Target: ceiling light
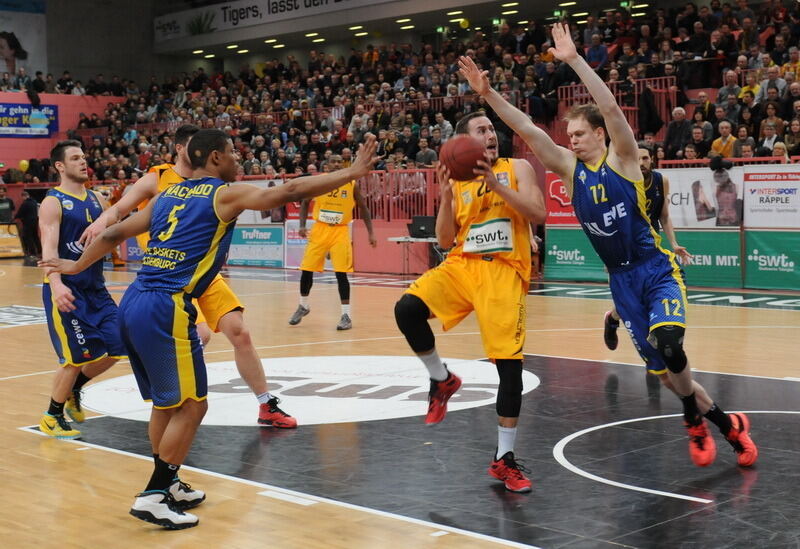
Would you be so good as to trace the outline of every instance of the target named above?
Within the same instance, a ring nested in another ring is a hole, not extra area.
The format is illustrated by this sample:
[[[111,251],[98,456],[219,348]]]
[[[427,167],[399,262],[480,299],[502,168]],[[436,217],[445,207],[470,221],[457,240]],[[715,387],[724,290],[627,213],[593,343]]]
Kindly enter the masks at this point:
[[[633,5],[632,8],[644,8],[649,7],[649,4],[636,4],[638,5]]]
[[[325,38],[317,38],[311,41],[315,43],[320,43],[325,41]]]
[[[644,12],[640,12],[636,13],[632,13],[631,16],[632,17],[638,17],[646,15],[646,13]]]
[[[359,25],[355,25],[357,26],[352,26],[347,30],[359,30],[363,28],[363,26]]]
[[[284,48],[285,46],[285,44],[276,44],[272,46],[275,49]]]
[[[577,21],[576,24],[581,25],[579,24],[584,24],[588,21],[584,20],[580,20],[582,21]]]
[[[268,44],[277,42],[277,39],[273,39],[275,38],[271,39],[267,39],[263,41]]]
[[[525,20],[521,21],[518,21],[517,24],[520,25],[525,25],[529,23],[529,21]]]
[[[201,54],[205,51],[201,49],[196,50],[192,51],[192,54]]]
[[[415,26],[413,25],[408,25],[400,27],[401,30],[407,30],[415,28]]]
[[[213,53],[211,54],[204,55],[204,58],[208,59],[213,58],[216,56]]]
[[[559,4],[560,7],[566,7],[576,5],[576,2],[572,1],[568,2],[564,2]]]
[[[508,2],[510,3],[505,3],[500,7],[511,7],[516,6],[520,3],[516,2]]]
[[[517,14],[518,12],[518,10],[511,10],[507,11],[501,12],[501,15],[510,15]]]
[[[305,36],[308,37],[313,37],[318,36],[319,33],[315,32],[310,32],[312,33],[306,33]]]
[[[447,12],[447,14],[445,15],[452,16],[459,15],[463,14],[463,10],[459,10],[455,11]]]
[[[404,19],[400,19],[396,20],[396,23],[406,23],[411,21],[411,19],[409,18],[402,18]]]
[[[475,29],[473,30],[481,30],[481,27],[477,26],[473,28]]]
[[[229,46],[228,44],[227,49],[233,49],[238,48],[238,45],[234,44],[230,45]]]
[[[459,23],[464,19],[460,18],[455,18],[457,19],[450,19],[449,22],[454,23]]]
[[[575,13],[571,15],[574,17],[580,17],[587,16],[588,14],[588,12],[581,12],[579,13]]]
[[[358,37],[365,36],[366,36],[370,33],[366,32],[357,32],[359,33],[355,33],[354,36]]]
[[[237,53],[240,54],[248,53],[249,51],[249,49],[240,49],[242,50],[238,50]]]

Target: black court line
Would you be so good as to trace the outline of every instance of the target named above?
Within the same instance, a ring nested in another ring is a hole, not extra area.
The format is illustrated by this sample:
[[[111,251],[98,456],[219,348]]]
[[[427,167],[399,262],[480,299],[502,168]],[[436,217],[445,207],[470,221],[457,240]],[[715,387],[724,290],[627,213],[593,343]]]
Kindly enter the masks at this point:
[[[740,469],[728,444],[715,432],[719,454],[713,466],[700,469],[690,463],[682,421],[673,417],[627,423],[593,431],[571,441],[564,451],[567,459],[582,470],[616,482],[711,501],[703,503],[630,490],[597,482],[568,471],[553,458],[553,448],[564,438],[587,428],[625,420],[681,413],[679,401],[634,365],[527,355],[524,367],[540,377],[542,385],[524,397],[516,451],[530,469],[534,492],[524,495],[508,493],[485,473],[496,443],[496,417],[493,405],[450,413],[442,424],[426,428],[419,417],[357,423],[307,426],[288,431],[242,427],[201,426],[187,464],[201,469],[517,542],[544,547],[794,547],[800,545],[800,506],[795,493],[800,484],[800,429],[797,416],[776,412],[800,411],[800,384],[791,381],[697,372],[696,377],[725,409],[765,411],[751,416],[753,437],[761,451],[755,468]],[[86,442],[150,457],[145,423],[105,416],[82,425]],[[268,506],[292,504],[269,500]],[[291,411],[291,398],[284,402]]]

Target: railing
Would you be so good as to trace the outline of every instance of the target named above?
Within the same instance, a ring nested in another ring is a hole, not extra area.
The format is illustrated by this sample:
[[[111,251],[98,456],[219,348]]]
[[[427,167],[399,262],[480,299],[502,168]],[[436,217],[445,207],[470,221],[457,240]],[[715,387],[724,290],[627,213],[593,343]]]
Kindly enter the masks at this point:
[[[726,161],[730,161],[736,166],[758,164],[771,164],[792,163],[800,161],[800,156],[791,157],[788,162],[785,157],[778,156],[770,157],[731,158],[725,158]],[[708,158],[688,160],[686,159],[670,160],[661,160],[658,164],[658,169],[679,168],[709,167],[710,159]]]
[[[641,130],[639,126],[639,118],[640,112],[643,107],[640,100],[643,89],[649,89],[652,93],[656,111],[663,124],[655,136],[656,141],[663,141],[666,135],[667,122],[671,119],[670,111],[672,107],[676,106],[677,96],[676,92],[672,87],[676,85],[676,78],[671,76],[636,80],[632,85],[629,81],[608,83],[610,88],[634,132],[638,134]],[[559,111],[558,119],[554,123],[554,141],[562,144],[566,142],[566,123],[560,120],[573,105],[589,103],[593,100],[584,84],[578,84],[558,87]]]

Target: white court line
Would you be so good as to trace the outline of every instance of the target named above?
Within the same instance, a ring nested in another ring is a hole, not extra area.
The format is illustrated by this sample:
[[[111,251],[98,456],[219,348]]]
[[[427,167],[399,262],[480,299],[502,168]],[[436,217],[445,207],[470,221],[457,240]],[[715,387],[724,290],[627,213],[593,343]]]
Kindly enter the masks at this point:
[[[191,471],[209,476],[255,487],[285,495],[331,505],[393,519],[421,526],[432,528],[436,531],[445,531],[495,543],[503,546],[524,549],[542,549],[535,546],[524,544],[458,528],[373,509],[279,487],[182,464],[181,469]],[[77,444],[105,451],[146,461],[152,464],[152,457],[103,446],[79,440],[62,440],[58,442]],[[37,430],[38,425],[18,427],[19,430],[50,438],[46,435]]]
[[[308,506],[317,504],[319,502],[304,498],[300,498],[295,496],[271,490],[265,490],[267,491],[258,492],[258,495],[269,497],[280,500],[304,506]]]
[[[745,305],[731,305],[733,304],[719,305],[708,303],[696,302],[692,301],[692,296],[688,296],[689,305],[699,306],[726,308],[737,308],[758,310],[771,311],[782,311],[798,313],[800,310],[788,307],[784,308],[775,306],[774,308],[760,307],[749,307]],[[529,292],[528,297],[540,297],[560,299],[573,299],[584,300],[588,299],[600,301],[611,301],[611,296],[609,292],[608,299],[601,300],[594,298],[589,298],[564,295],[564,296],[541,294],[530,294]],[[782,294],[772,299],[777,301],[783,298],[788,294]],[[788,299],[800,299],[800,296],[789,295]],[[725,297],[723,296],[714,296],[717,297]],[[718,292],[724,294],[726,292]]]
[[[265,346],[256,346],[255,350],[262,350],[342,343],[366,342],[388,340],[399,340],[404,339],[405,335],[381,337],[339,340],[333,340]],[[692,329],[759,329],[796,328],[796,326],[764,325],[760,326],[692,326]],[[603,328],[551,328],[549,329],[529,329],[525,332],[535,333],[560,332],[599,331]],[[758,378],[800,381],[800,379],[788,377],[781,378],[775,377],[711,371],[692,368],[692,371]],[[586,360],[596,362],[608,362],[602,360],[533,353],[524,353],[529,356],[540,356],[548,358],[557,358],[571,360]],[[5,377],[0,377],[0,381],[10,380],[24,377],[42,375],[55,372],[55,369]],[[480,332],[445,332],[436,335],[438,336],[469,336],[480,335]],[[233,348],[213,351],[204,351],[204,355],[230,353],[234,352]],[[619,362],[613,361],[617,364],[636,366],[644,366],[641,364]],[[126,360],[120,360],[117,364],[125,364],[130,362]]]
[[[588,428],[574,433],[561,439],[553,448],[553,455],[556,461],[565,468],[578,475],[595,481],[624,489],[706,504],[714,503],[712,500],[646,488],[610,480],[590,473],[572,464],[564,455],[564,450],[570,442],[588,433],[620,425],[644,421],[678,417],[682,417],[683,413],[666,415],[635,418],[605,424]],[[740,413],[755,414],[800,414],[800,411],[740,411]]]

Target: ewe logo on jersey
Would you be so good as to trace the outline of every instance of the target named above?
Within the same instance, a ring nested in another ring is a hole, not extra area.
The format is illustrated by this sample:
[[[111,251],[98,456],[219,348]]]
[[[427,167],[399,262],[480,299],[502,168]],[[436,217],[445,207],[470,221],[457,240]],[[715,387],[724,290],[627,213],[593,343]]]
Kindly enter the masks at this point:
[[[429,381],[424,368],[415,356],[320,356],[262,359],[271,391],[282,398],[281,407],[296,418],[301,426],[321,424],[381,420],[426,415]],[[202,422],[208,425],[256,425],[256,400],[231,361],[208,364],[209,410]],[[139,421],[149,421],[150,405],[142,401],[133,376],[129,375],[95,383],[84,389],[83,405],[96,412]],[[495,367],[489,362],[471,360],[445,359],[449,368],[463,378],[462,388],[449,400],[448,411],[455,411],[495,404],[498,380]],[[534,390],[541,383],[533,373],[523,370],[524,393]]]

